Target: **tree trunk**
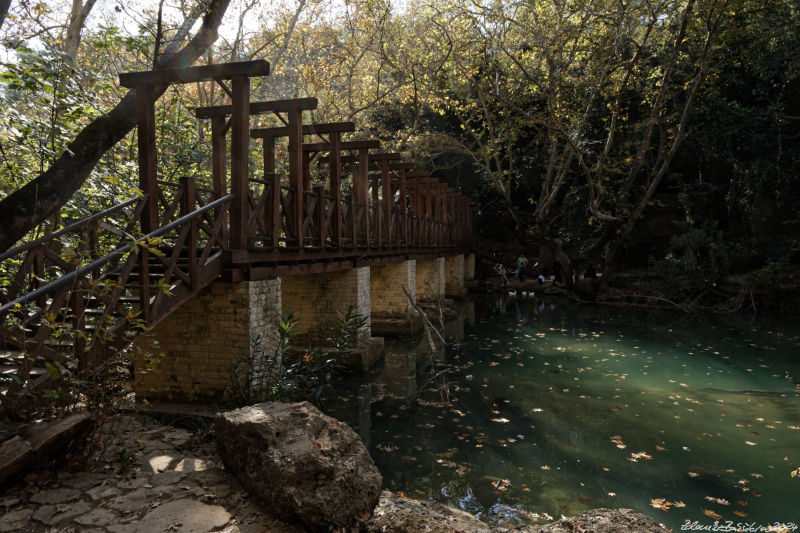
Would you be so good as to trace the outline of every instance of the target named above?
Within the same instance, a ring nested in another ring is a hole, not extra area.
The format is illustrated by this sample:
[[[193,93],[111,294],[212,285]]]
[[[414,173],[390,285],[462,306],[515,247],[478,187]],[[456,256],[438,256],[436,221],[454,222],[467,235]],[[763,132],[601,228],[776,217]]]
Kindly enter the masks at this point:
[[[68,24],[66,37],[64,43],[64,52],[68,55],[74,58],[77,53],[81,40],[81,33],[87,18],[96,2],[96,0],[86,0],[85,4],[80,0],[73,0]]]
[[[0,0],[0,29],[3,24],[10,7],[11,0]]]
[[[104,153],[127,135],[136,126],[136,90],[130,90],[112,110],[94,120],[82,129],[60,157],[44,172],[18,190],[0,201],[0,252],[8,250],[28,232],[54,213],[80,188]],[[160,69],[184,67],[190,65],[216,40],[218,27],[231,0],[211,0],[205,13],[202,25],[190,42],[179,51],[173,54],[165,52],[157,62]],[[167,85],[156,87],[156,98],[167,89]]]

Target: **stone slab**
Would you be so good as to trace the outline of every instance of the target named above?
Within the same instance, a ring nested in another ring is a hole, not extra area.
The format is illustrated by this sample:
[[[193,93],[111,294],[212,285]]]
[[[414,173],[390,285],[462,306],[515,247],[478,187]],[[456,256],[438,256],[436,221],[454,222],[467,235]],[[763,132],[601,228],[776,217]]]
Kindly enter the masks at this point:
[[[108,526],[107,529],[113,533],[146,533],[166,531],[179,531],[183,533],[204,533],[217,530],[223,527],[230,521],[231,516],[222,506],[210,505],[188,499],[182,499],[168,502],[155,508],[138,521],[133,523]]]

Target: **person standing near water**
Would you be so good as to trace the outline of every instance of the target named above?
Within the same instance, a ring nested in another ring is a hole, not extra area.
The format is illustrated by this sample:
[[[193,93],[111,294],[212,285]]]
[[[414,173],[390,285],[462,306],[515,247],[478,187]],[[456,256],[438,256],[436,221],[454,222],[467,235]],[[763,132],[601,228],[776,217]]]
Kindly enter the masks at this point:
[[[520,255],[517,259],[517,271],[514,278],[522,282],[525,282],[526,270],[527,266],[529,262],[527,258],[526,258],[524,254],[520,254]]]
[[[501,263],[497,263],[495,267],[496,272],[500,278],[500,282],[501,286],[505,286],[509,284],[507,276],[505,267]]]

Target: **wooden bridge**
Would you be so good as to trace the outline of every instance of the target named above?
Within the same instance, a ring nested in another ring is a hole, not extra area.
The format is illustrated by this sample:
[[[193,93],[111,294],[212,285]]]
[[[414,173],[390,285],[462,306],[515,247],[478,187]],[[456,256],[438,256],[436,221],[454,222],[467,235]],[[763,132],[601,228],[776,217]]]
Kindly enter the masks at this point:
[[[120,84],[136,90],[139,178],[139,196],[0,254],[0,369],[0,410],[10,417],[32,407],[43,391],[53,390],[64,377],[85,378],[100,370],[113,356],[181,308],[212,283],[245,283],[419,260],[434,260],[463,254],[471,242],[471,207],[466,197],[416,169],[398,153],[382,151],[378,140],[343,140],[342,135],[355,130],[354,123],[303,124],[304,112],[317,108],[316,98],[250,102],[250,78],[267,75],[270,67],[264,60],[180,69],[121,74]],[[211,178],[201,182],[190,176],[168,181],[158,174],[155,102],[167,85],[208,81],[218,84],[230,98],[230,105],[196,108],[197,120],[210,122],[212,154]],[[254,116],[273,113],[283,126],[251,129]],[[251,165],[251,142],[261,142],[264,163]]]

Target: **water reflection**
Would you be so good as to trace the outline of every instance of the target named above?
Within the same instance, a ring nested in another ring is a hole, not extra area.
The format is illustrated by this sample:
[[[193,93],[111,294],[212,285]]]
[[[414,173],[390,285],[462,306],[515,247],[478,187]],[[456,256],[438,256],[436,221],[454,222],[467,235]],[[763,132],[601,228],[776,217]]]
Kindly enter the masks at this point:
[[[431,351],[426,338],[391,342],[384,364],[361,383],[351,383],[353,393],[329,410],[357,427],[383,474],[385,487],[416,497],[444,501],[497,524],[544,516],[572,515],[593,507],[632,507],[676,528],[686,520],[704,520],[704,509],[730,520],[745,515],[762,523],[791,520],[791,494],[796,493],[796,480],[790,478],[791,462],[800,463],[800,394],[783,374],[800,375],[797,356],[800,339],[796,326],[710,321],[666,312],[582,306],[527,294],[504,294],[468,302],[459,308],[456,319],[446,324],[447,350]]]

